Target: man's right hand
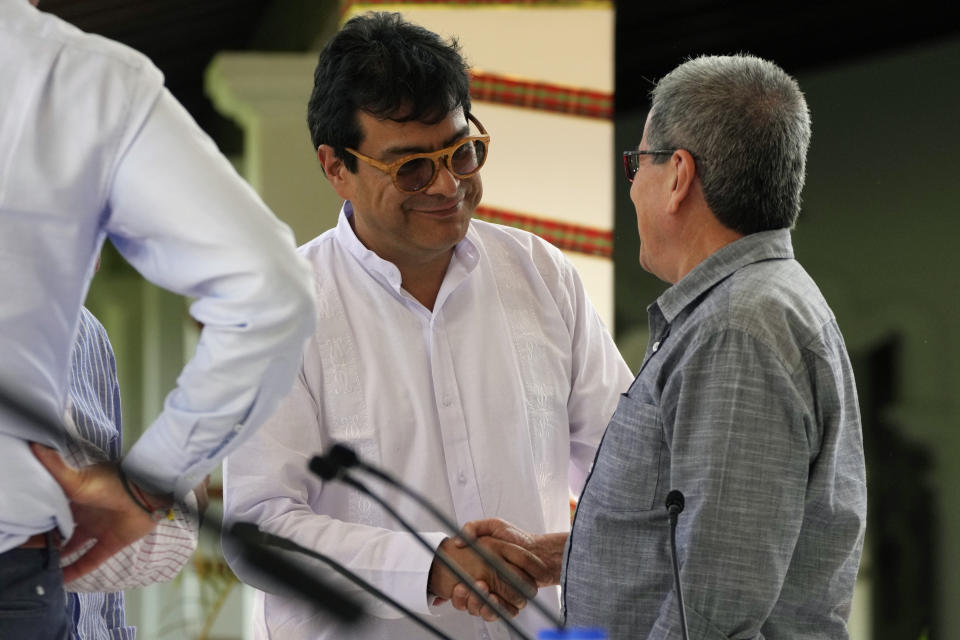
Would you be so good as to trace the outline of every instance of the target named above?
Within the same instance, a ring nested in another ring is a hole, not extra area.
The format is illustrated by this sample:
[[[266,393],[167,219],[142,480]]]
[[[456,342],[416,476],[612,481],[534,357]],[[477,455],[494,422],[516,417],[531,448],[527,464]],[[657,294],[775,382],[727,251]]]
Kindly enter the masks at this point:
[[[490,537],[478,541],[486,550],[514,571],[517,578],[526,588],[524,593],[520,593],[499,576],[480,556],[470,549],[459,547],[454,539],[446,539],[441,544],[437,552],[443,552],[473,578],[475,585],[486,593],[512,617],[516,615],[537,592],[536,581],[532,576],[541,573],[544,569],[542,561],[530,552],[514,544]],[[451,599],[454,586],[460,583],[460,579],[435,558],[430,570],[428,585],[429,593],[443,599]],[[492,609],[484,605],[472,612],[488,621],[496,621],[500,616]]]
[[[463,534],[478,540],[498,539],[523,548],[538,558],[539,563],[529,565],[528,573],[536,582],[538,587],[559,584],[562,565],[562,557],[568,534],[564,532],[544,534],[533,534],[526,532],[499,518],[489,518],[468,523],[463,528]],[[477,615],[485,609],[489,610],[478,597],[469,590],[464,583],[456,584],[450,599],[452,607]],[[457,548],[466,548],[466,543],[459,537],[454,539],[454,543]]]
[[[563,554],[568,536],[567,532],[540,534],[532,534],[518,528],[510,523],[499,518],[490,518],[466,523],[462,530],[464,535],[479,538],[490,536],[514,544],[532,553],[541,561],[530,567],[541,571],[529,573],[536,579],[538,587],[558,585],[560,581]],[[461,548],[468,545],[458,537],[454,543]]]
[[[67,556],[84,547],[93,539],[97,541],[71,564],[63,568],[63,582],[70,582],[91,571],[118,551],[152,531],[156,524],[151,516],[134,503],[124,487],[119,467],[111,463],[102,463],[77,469],[67,466],[56,450],[31,442],[32,452],[60,485],[69,501],[75,524],[74,532],[62,550],[62,555]]]

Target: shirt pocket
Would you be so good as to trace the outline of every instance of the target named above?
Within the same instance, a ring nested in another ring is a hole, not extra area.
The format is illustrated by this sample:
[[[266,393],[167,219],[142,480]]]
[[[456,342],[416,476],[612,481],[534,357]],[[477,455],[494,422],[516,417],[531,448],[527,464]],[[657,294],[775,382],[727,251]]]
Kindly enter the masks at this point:
[[[661,466],[665,458],[661,414],[658,406],[641,402],[623,393],[605,432],[590,479],[588,489],[594,499],[609,512],[649,511],[654,507],[662,473]]]

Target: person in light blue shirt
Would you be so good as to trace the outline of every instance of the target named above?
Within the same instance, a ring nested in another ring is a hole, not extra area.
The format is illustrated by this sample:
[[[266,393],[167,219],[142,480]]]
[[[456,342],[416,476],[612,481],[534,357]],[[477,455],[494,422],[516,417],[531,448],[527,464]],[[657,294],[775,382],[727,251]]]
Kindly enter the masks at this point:
[[[195,300],[190,312],[204,327],[194,358],[185,366],[159,417],[130,448],[122,463],[102,463],[76,471],[65,465],[54,449],[65,449],[66,431],[58,426],[39,428],[38,421],[0,407],[0,637],[63,638],[67,628],[63,603],[63,583],[76,580],[157,527],[151,514],[162,513],[187,494],[270,415],[292,383],[305,339],[312,333],[315,313],[309,268],[296,254],[292,233],[271,212],[164,87],[162,73],[142,55],[120,44],[84,33],[22,0],[0,0],[0,40],[3,44],[0,107],[0,396],[38,412],[46,424],[59,425],[66,409],[70,353],[98,253],[107,238],[142,275],[155,284]],[[59,541],[65,558],[83,549],[61,572]],[[129,495],[140,494],[139,507]]]

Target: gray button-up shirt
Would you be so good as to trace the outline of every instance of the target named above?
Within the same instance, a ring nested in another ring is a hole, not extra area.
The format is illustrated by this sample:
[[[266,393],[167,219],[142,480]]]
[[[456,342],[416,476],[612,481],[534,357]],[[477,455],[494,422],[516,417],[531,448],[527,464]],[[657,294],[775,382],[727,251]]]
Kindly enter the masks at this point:
[[[790,232],[779,230],[748,235],[710,256],[648,307],[651,337],[644,363],[610,421],[580,502],[567,548],[562,583],[568,625],[607,627],[611,639],[680,638],[664,498],[672,488],[684,492],[687,506],[679,518],[677,541],[690,638],[844,638],[865,531],[866,491],[861,428],[853,372],[834,316],[812,279],[793,258]]]

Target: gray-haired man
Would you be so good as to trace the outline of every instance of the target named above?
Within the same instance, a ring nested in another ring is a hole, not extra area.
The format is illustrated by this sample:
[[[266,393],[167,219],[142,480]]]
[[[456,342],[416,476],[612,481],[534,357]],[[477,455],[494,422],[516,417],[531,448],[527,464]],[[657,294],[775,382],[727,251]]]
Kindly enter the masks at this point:
[[[678,553],[691,638],[845,638],[865,527],[866,492],[861,430],[853,373],[836,319],[811,278],[793,257],[790,231],[799,213],[810,127],[808,108],[796,82],[773,63],[742,55],[697,58],[684,63],[657,83],[641,144],[623,155],[641,240],[640,265],[672,285],[648,308],[651,341],[639,373],[611,419],[583,493],[566,549],[561,580],[569,625],[608,627],[611,639],[680,638],[679,617],[674,593],[665,497],[673,488],[686,494],[686,506],[677,529]],[[529,536],[500,521],[472,523],[473,531],[521,541],[539,554],[558,555],[563,535]],[[460,592],[454,606],[469,606]]]

